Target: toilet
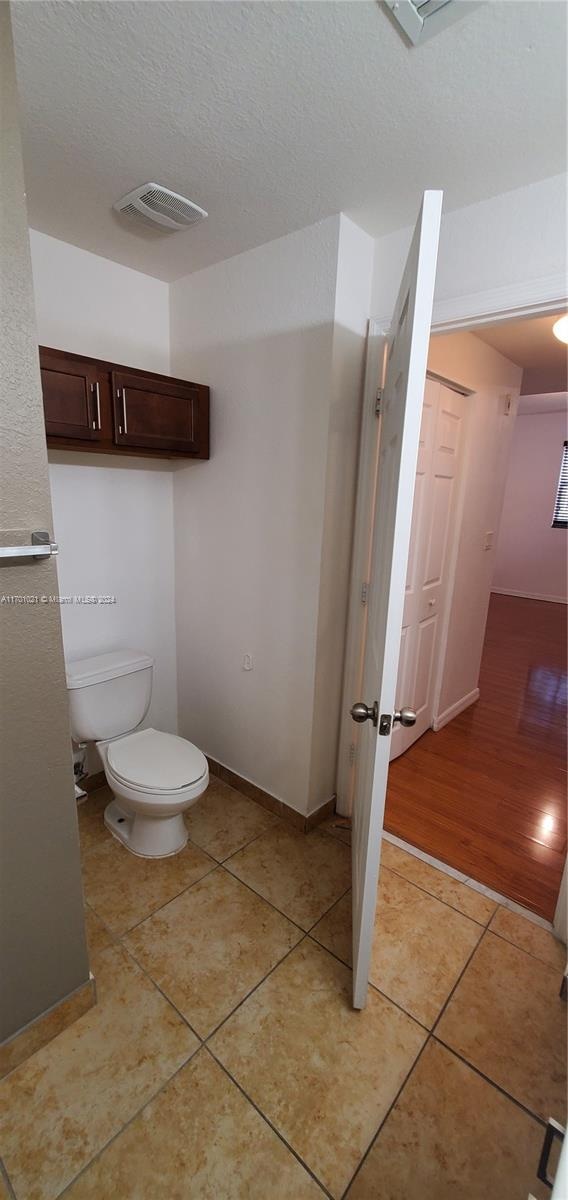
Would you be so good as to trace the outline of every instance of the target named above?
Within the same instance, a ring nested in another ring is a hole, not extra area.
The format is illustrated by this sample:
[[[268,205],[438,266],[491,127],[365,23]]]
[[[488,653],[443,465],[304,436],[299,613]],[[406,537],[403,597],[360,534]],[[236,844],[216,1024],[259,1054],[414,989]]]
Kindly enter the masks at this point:
[[[110,832],[134,854],[146,858],[162,858],[176,854],[186,845],[188,835],[182,814],[206,791],[209,780],[208,764],[204,754],[187,739],[150,728],[139,729],[148,711],[152,689],[153,659],[143,652],[122,650],[68,662],[66,668],[72,736],[77,743],[95,742],[102,761],[107,781],[115,797],[105,809],[104,820]]]

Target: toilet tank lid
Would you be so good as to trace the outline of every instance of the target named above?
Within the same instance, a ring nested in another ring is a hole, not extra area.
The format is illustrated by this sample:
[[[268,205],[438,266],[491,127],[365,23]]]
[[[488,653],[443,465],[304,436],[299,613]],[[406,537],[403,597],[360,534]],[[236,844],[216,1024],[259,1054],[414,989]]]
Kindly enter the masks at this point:
[[[153,659],[143,652],[132,650],[120,650],[73,661],[66,662],[67,689],[76,689],[92,685],[148,668],[153,667]]]

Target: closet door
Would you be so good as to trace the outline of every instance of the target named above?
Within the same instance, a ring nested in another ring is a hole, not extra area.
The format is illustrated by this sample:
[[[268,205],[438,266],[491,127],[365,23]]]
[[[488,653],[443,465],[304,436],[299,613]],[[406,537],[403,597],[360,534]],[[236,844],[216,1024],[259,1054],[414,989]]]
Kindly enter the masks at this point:
[[[426,380],[413,508],[411,542],[408,566],[396,698],[397,709],[404,702],[416,711],[416,724],[409,728],[399,726],[392,732],[391,760],[401,754],[431,726],[442,621],[447,599],[451,555],[456,529],[456,504],[463,456],[464,426],[467,398],[436,381]]]
[[[40,365],[46,434],[53,437],[84,441],[99,441],[101,436],[100,398],[96,364],[76,359],[67,353],[40,348]]]

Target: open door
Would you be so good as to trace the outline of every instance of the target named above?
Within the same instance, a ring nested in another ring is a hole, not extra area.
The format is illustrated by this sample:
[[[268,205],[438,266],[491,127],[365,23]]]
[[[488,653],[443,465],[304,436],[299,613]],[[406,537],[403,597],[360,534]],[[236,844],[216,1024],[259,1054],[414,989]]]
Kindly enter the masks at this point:
[[[355,722],[368,721],[366,736],[361,738],[352,820],[353,928],[353,1007],[364,1008],[367,999],[368,975],[374,927],[382,832],[393,722],[412,722],[413,714],[404,709],[398,714],[394,710],[415,479],[432,312],[442,201],[442,192],[427,191],[424,196],[393,317],[381,409],[379,467],[369,594],[367,636],[363,674],[363,699],[350,710]]]

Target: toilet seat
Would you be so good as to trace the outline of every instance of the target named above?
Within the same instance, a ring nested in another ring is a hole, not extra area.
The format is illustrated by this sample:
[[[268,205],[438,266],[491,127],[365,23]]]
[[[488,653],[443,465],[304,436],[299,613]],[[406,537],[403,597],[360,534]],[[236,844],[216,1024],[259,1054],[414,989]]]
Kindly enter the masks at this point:
[[[201,751],[186,739],[150,728],[129,734],[108,744],[106,756],[108,769],[113,777],[122,784],[139,792],[155,796],[171,796],[195,785],[208,774],[207,760]]]

